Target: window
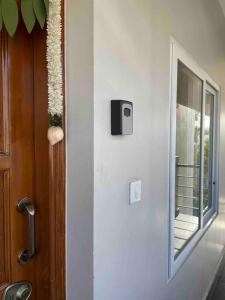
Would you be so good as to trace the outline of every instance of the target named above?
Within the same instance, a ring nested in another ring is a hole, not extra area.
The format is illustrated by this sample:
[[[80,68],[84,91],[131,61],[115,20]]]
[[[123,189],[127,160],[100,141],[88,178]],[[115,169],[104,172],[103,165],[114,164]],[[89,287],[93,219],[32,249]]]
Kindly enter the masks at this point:
[[[211,216],[212,212],[216,210],[216,172],[216,152],[215,154],[216,146],[215,140],[216,134],[215,130],[216,126],[216,121],[215,117],[216,109],[217,93],[214,89],[207,85],[205,93],[205,104],[204,127],[204,162],[203,160],[204,167],[204,171],[203,194],[203,211],[204,215],[205,223],[207,222],[209,217]]]
[[[175,165],[176,169],[175,186],[176,190],[175,197],[176,204],[175,209],[174,236],[174,252],[175,256],[179,255],[186,244],[198,230],[200,225],[201,181],[201,151],[202,99],[203,83],[201,79],[199,78],[182,63],[178,60],[177,95],[176,120],[176,160]]]
[[[177,270],[185,260],[204,232],[215,217],[217,212],[217,178],[218,168],[217,163],[218,119],[218,96],[219,88],[208,76],[188,55],[175,41],[172,42],[171,83],[171,140],[170,163],[170,218],[169,277],[173,276]]]

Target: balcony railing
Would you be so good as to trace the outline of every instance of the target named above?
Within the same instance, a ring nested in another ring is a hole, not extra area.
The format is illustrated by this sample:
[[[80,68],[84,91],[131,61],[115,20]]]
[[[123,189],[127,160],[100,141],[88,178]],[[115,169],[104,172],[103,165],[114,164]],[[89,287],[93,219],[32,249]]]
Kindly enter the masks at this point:
[[[196,183],[196,181],[200,181],[200,165],[180,163],[180,159],[177,155],[176,160],[176,199],[175,216],[177,217],[182,210],[184,213],[192,215],[198,215],[199,207],[197,207],[199,196],[199,182]]]

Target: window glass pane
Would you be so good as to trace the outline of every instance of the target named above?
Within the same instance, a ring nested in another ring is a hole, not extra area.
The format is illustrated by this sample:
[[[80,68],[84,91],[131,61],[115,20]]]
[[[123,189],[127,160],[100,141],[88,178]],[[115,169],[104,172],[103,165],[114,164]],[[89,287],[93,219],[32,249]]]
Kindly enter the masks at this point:
[[[212,183],[213,177],[212,179],[213,171],[213,133],[214,111],[214,95],[207,91],[206,93],[205,106],[204,127],[204,182],[203,203],[203,207],[204,215],[211,207],[212,209],[212,187],[213,181]]]
[[[183,64],[179,61],[178,66],[177,93],[176,124],[176,168],[175,181],[176,197],[174,231],[174,255],[177,257],[188,242],[198,230],[200,226],[201,177],[201,128],[202,120],[203,82]]]

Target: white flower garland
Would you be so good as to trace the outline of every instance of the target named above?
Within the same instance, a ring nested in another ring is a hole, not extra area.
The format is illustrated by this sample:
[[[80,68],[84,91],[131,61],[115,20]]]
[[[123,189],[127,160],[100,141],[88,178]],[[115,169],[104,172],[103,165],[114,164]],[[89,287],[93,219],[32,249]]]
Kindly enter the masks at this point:
[[[63,112],[63,89],[62,54],[62,26],[61,21],[62,23],[61,12],[61,0],[49,0],[49,13],[47,25],[47,52],[48,74],[48,98],[49,96],[48,103],[49,103],[48,112],[53,116],[55,115],[62,116]]]
[[[48,102],[49,124],[51,126],[61,126],[63,111],[63,77],[62,54],[62,29],[61,6],[61,0],[49,0],[49,14],[47,24],[47,57],[48,79]],[[51,129],[48,133],[48,137],[52,145],[52,136],[56,133]],[[59,138],[62,139],[62,131]],[[59,141],[55,141],[54,144],[58,142]]]

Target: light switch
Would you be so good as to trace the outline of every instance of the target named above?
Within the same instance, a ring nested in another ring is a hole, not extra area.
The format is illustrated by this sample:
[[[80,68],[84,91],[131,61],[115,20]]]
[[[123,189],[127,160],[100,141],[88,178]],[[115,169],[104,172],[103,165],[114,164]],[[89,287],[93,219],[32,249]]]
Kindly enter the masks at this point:
[[[130,185],[130,204],[137,203],[135,202],[140,202],[141,200],[142,188],[142,184],[140,180],[139,181],[131,182]]]

